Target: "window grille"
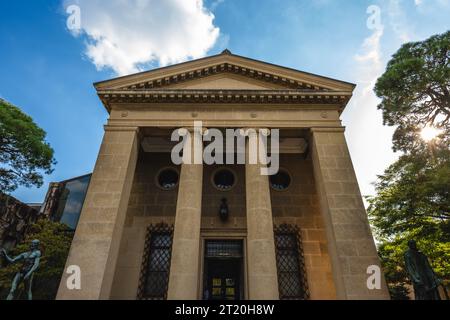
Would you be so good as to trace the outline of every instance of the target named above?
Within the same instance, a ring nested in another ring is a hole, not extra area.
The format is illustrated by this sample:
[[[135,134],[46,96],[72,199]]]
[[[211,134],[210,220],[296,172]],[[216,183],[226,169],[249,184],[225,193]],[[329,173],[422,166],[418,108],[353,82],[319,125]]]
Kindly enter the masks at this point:
[[[159,224],[157,225],[152,225],[148,228],[146,237],[143,261],[141,270],[141,274],[139,283],[138,296],[138,300],[166,300],[167,296],[171,259],[173,236],[173,226],[169,226],[165,224]]]
[[[284,224],[275,227],[274,234],[275,238],[276,254],[278,274],[279,292],[281,300],[309,300],[309,291],[306,276],[306,272],[303,252],[300,232],[297,226]]]
[[[206,240],[206,258],[243,258],[242,245],[242,240]]]

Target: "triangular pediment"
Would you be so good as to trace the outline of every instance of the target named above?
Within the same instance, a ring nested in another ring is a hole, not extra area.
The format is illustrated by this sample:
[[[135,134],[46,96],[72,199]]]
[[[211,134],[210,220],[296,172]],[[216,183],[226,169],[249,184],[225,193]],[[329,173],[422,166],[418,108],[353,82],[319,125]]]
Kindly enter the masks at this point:
[[[215,75],[174,84],[170,85],[170,89],[200,90],[261,90],[286,89],[286,87],[280,84],[272,83],[250,78],[245,76],[228,73],[220,73]]]
[[[231,54],[228,50],[221,54],[140,73],[96,83],[95,86],[98,91],[157,90],[285,90],[302,90],[320,92],[352,92],[355,86],[353,84],[267,63]]]

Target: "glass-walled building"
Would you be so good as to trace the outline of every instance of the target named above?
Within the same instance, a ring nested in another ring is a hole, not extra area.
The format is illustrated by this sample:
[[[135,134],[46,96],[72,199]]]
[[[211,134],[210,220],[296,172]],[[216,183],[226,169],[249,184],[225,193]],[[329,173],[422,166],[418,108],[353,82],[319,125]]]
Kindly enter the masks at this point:
[[[43,206],[42,207],[41,212],[53,221],[64,223],[73,230],[75,230],[77,226],[81,211],[92,175],[88,174],[83,176],[56,183],[51,183]]]

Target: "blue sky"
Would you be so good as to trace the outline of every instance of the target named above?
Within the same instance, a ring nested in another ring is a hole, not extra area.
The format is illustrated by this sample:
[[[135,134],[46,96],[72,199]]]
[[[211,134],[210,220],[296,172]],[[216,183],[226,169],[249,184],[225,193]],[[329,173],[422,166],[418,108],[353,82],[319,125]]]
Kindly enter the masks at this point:
[[[381,75],[389,58],[404,42],[422,40],[434,34],[450,30],[450,0],[295,0],[209,0],[205,1],[193,0],[101,0],[31,1],[0,1],[0,96],[23,109],[48,133],[47,139],[55,150],[55,156],[58,162],[52,175],[46,176],[44,188],[20,188],[13,195],[25,202],[42,202],[49,182],[62,180],[92,172],[100,144],[107,115],[95,93],[92,83],[124,74],[220,52],[226,48],[237,54],[356,83],[359,88],[343,116],[349,146],[363,194],[373,194],[371,183],[397,156],[390,150],[392,129],[383,127],[380,113],[376,110],[377,100],[371,89],[376,78]],[[81,29],[68,30],[66,7],[76,4],[81,8]],[[380,11],[380,27],[375,29],[367,27],[367,8],[374,4]]]

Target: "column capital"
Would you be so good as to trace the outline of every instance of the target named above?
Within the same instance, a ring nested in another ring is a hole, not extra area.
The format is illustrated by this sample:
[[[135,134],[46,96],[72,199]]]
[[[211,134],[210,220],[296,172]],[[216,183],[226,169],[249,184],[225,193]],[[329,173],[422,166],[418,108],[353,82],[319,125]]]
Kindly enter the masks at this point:
[[[104,127],[104,131],[113,131],[128,132],[135,132],[139,133],[140,129],[140,127],[134,126],[121,126],[109,125],[105,125]]]
[[[344,132],[346,131],[346,127],[313,127],[309,129],[312,133],[319,132],[330,132],[328,133],[337,132]]]
[[[241,127],[243,128],[239,128],[241,134],[246,137],[249,137],[248,132],[249,131],[254,131],[256,134],[258,136],[260,132],[265,132],[265,133],[262,133],[266,136],[270,136],[272,132],[273,129],[271,129],[267,127]],[[265,134],[266,132],[267,134]]]
[[[140,127],[136,126],[125,126],[105,125],[104,128],[105,133],[108,132],[132,132],[136,133],[137,137],[140,142],[144,137],[143,138],[143,133]]]
[[[199,127],[191,126],[184,126],[174,130],[185,130],[191,134],[195,133],[195,130],[198,129],[199,129]],[[207,128],[202,126],[200,129],[202,135],[209,129]]]

